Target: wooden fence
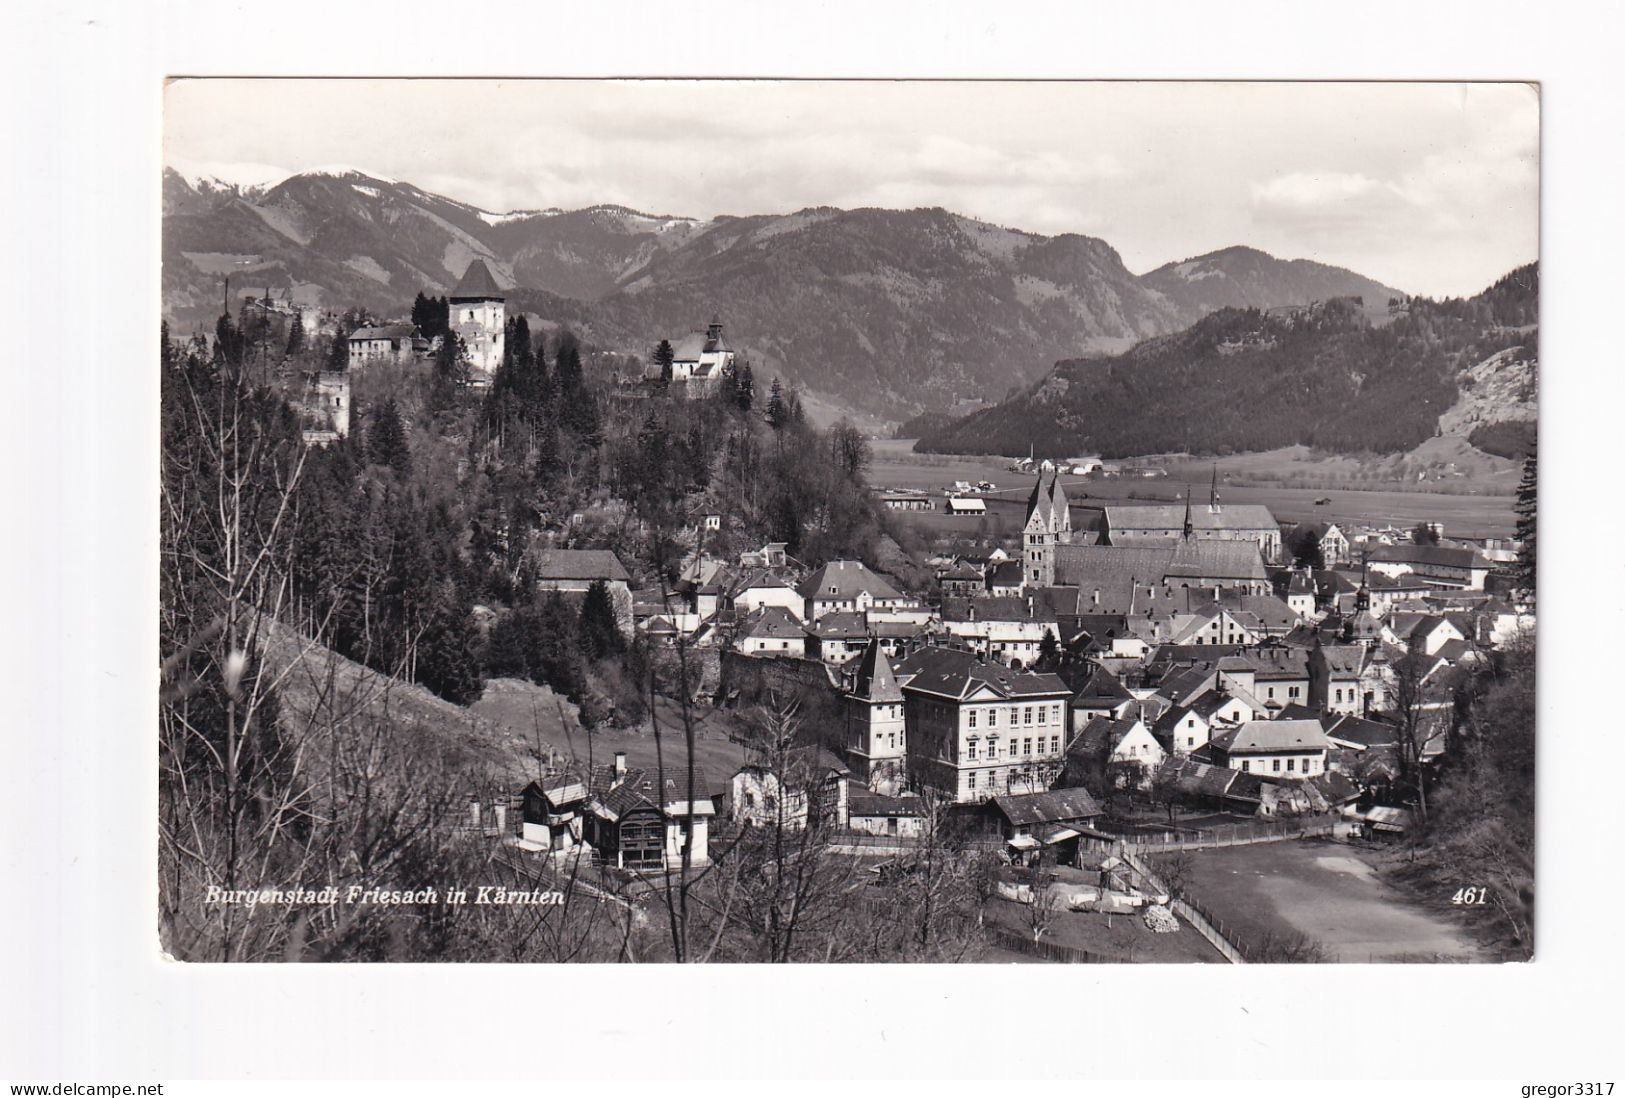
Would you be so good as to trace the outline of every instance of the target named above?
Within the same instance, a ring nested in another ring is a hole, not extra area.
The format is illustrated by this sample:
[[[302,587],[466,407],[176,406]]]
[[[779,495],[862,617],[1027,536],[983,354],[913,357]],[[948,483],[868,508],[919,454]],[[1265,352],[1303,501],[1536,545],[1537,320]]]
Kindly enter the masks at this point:
[[[991,926],[986,928],[990,942],[997,947],[1038,957],[1052,962],[1069,963],[1122,963],[1122,959],[1099,955],[1080,948],[1068,946],[1059,943],[1033,940],[1025,935],[997,926]]]

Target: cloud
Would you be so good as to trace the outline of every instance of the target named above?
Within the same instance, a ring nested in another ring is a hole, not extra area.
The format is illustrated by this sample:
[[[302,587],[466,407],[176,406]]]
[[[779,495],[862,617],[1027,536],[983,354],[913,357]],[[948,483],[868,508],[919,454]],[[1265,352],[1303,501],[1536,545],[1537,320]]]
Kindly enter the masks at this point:
[[[166,153],[199,162],[282,165],[293,171],[332,161],[353,162],[490,210],[617,203],[650,212],[704,217],[786,212],[809,206],[938,206],[1008,227],[1045,233],[1082,232],[1106,238],[1136,271],[1236,243],[1347,266],[1414,293],[1469,293],[1536,255],[1540,97],[1529,86],[1473,84],[1076,83],[852,81],[198,80],[172,82],[165,92]]]

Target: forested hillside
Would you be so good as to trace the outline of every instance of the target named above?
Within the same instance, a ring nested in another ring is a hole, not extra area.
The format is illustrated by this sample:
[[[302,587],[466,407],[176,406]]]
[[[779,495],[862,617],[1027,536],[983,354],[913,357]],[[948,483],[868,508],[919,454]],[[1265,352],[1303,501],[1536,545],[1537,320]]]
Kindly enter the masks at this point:
[[[1334,452],[1399,452],[1413,448],[1436,433],[1440,416],[1456,403],[1460,372],[1500,351],[1520,347],[1533,359],[1537,341],[1538,269],[1532,265],[1516,270],[1475,298],[1435,301],[1420,298],[1398,301],[1386,323],[1373,323],[1356,303],[1335,299],[1299,312],[1222,309],[1177,334],[1149,339],[1123,354],[1059,362],[1047,378],[1012,400],[978,412],[921,439],[916,449],[937,452],[1025,454],[1031,441],[1040,455],[1062,457],[1092,450],[1113,458],[1176,450],[1213,455],[1303,444]]]
[[[1252,249],[1232,248],[1136,276],[1106,240],[1071,233],[1049,236],[998,226],[942,209],[815,209],[708,219],[650,215],[619,207],[490,213],[395,180],[338,168],[292,176],[262,190],[218,188],[165,173],[164,313],[179,333],[212,327],[228,275],[234,291],[268,291],[337,312],[363,308],[378,317],[395,317],[418,291],[437,297],[452,287],[474,257],[484,260],[509,295],[509,311],[526,310],[540,329],[569,328],[599,346],[642,355],[661,338],[679,338],[720,314],[730,343],[753,359],[757,369],[873,422],[1001,398],[1043,376],[1057,360],[1099,351],[1120,351],[1147,337],[1177,331],[1220,305],[1288,306],[1339,295],[1361,295],[1378,309],[1396,292],[1352,272],[1302,260],[1284,261]]]

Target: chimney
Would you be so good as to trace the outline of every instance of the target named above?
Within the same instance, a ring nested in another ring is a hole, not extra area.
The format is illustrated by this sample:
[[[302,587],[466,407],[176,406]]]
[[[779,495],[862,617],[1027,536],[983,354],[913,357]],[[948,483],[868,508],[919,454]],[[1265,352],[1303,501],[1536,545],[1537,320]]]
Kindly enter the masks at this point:
[[[976,619],[976,614],[974,600],[968,606],[968,620],[973,623]]]
[[[626,777],[626,752],[622,751],[618,751],[614,753],[614,784],[617,785]]]
[[[1092,603],[1098,606],[1100,602],[1100,591],[1098,587],[1096,587],[1093,592]]]

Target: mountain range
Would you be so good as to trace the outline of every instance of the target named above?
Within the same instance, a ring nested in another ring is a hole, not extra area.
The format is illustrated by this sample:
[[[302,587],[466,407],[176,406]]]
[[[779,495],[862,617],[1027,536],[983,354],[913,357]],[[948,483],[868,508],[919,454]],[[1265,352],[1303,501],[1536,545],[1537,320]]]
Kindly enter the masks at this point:
[[[702,218],[646,214],[616,206],[493,213],[376,174],[341,167],[297,174],[268,185],[240,186],[164,172],[164,315],[179,332],[211,327],[222,300],[222,277],[231,276],[236,292],[290,291],[296,299],[341,310],[360,306],[382,316],[404,315],[417,292],[444,293],[474,258],[483,258],[510,293],[509,306],[533,314],[533,328],[568,326],[599,346],[639,354],[721,316],[731,342],[751,359],[758,374],[781,376],[832,406],[875,420],[992,402],[1028,387],[1064,358],[1123,351],[1142,340],[1182,330],[1217,308],[1289,305],[1353,295],[1377,312],[1402,293],[1347,270],[1302,260],[1281,260],[1251,248],[1229,248],[1135,275],[1105,240],[1076,234],[1049,236],[1005,228],[936,208],[903,210],[812,208],[792,213]]]
[[[1146,340],[1124,353],[1061,361],[1040,381],[1006,401],[925,431],[915,448],[927,452],[989,453],[1062,457],[1095,451],[1109,458],[1171,452],[1218,454],[1302,446],[1338,453],[1402,453],[1441,435],[1501,439],[1490,447],[1511,457],[1533,438],[1538,374],[1538,265],[1518,268],[1474,298],[1437,301],[1417,297],[1398,301],[1378,319],[1345,299],[1330,298],[1310,308],[1219,308],[1181,332]]]

